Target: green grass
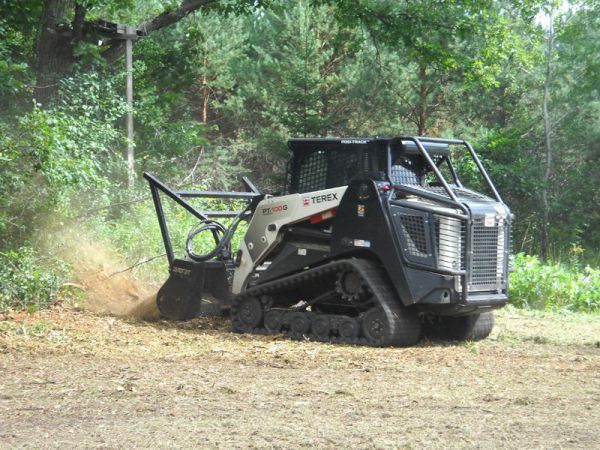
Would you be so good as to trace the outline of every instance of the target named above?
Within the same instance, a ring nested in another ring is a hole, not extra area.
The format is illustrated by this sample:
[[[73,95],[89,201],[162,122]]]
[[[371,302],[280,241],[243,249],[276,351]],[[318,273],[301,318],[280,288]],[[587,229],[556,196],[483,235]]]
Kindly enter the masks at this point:
[[[596,313],[571,312],[564,310],[560,311],[536,310],[519,308],[510,305],[495,312],[496,318],[493,339],[507,343],[517,345],[524,343],[530,343],[544,345],[579,345],[594,348],[600,348],[600,314]]]

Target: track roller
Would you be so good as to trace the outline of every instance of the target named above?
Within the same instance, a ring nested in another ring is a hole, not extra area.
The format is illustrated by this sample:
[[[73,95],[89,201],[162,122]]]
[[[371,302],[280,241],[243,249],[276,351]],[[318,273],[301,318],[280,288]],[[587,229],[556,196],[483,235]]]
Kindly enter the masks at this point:
[[[279,310],[271,310],[266,313],[264,319],[264,325],[266,330],[270,333],[276,333],[280,331],[282,327],[283,321],[284,312]]]
[[[417,343],[421,335],[421,324],[418,316],[414,310],[396,306],[393,310],[386,313],[381,307],[375,307],[366,312],[362,318],[362,331],[364,336],[371,345],[384,346],[410,346]],[[391,315],[393,322],[391,327],[389,319]],[[389,331],[393,328],[393,332]]]
[[[314,314],[312,322],[312,330],[313,334],[319,338],[324,338],[328,337],[331,332],[331,324],[328,315],[324,314]]]
[[[360,333],[360,323],[357,319],[350,317],[344,317],[339,320],[338,325],[338,333],[341,338],[348,339],[353,339],[358,337]]]
[[[255,297],[248,297],[241,300],[241,301],[236,308],[232,308],[231,315],[234,330],[238,332],[250,332],[257,328],[261,325],[263,318],[263,306],[260,300]]]
[[[293,334],[300,336],[304,335],[308,333],[311,327],[311,321],[307,313],[301,312],[293,312],[290,317],[290,329]]]
[[[379,341],[383,339],[389,331],[388,321],[384,311],[380,308],[373,308],[364,314],[362,321],[362,330],[364,335],[368,340],[375,341]]]

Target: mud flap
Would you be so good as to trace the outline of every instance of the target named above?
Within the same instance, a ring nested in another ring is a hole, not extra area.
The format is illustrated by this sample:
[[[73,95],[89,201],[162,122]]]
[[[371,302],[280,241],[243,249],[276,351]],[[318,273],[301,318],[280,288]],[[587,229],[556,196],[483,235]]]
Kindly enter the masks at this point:
[[[162,316],[169,319],[178,320],[189,320],[200,316],[219,315],[226,309],[230,302],[231,296],[226,267],[222,261],[197,262],[185,259],[175,259],[170,269],[170,276],[157,293],[157,306]]]

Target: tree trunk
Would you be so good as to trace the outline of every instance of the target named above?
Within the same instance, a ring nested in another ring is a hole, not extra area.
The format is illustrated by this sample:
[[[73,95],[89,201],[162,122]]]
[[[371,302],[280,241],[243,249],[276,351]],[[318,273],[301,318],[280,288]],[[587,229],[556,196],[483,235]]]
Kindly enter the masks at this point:
[[[543,211],[541,245],[541,254],[544,259],[548,257],[549,249],[549,202],[548,197],[550,186],[549,187],[552,167],[552,141],[551,137],[552,131],[552,126],[549,115],[548,105],[550,94],[550,88],[552,72],[552,57],[554,41],[553,16],[550,13],[550,23],[547,35],[547,50],[546,73],[544,85],[543,104],[544,137],[545,159],[545,168],[543,177],[542,194],[542,203]]]
[[[207,51],[206,44],[205,45],[203,60],[203,73],[201,79],[202,110],[201,111],[201,122],[206,126],[208,119],[208,109],[210,92],[208,84],[208,78],[207,74],[208,68],[208,59],[206,55]]]
[[[428,93],[427,78],[427,74],[426,67],[422,62],[419,66],[419,100],[417,110],[418,115],[417,119],[418,133],[417,131],[418,136],[425,136],[427,129],[426,125],[427,117],[427,99]]]
[[[74,62],[74,57],[73,53],[74,47],[72,27],[67,26],[70,13],[74,7],[74,0],[45,0],[41,19],[36,52],[37,66],[37,76],[34,94],[35,100],[45,105],[58,89],[58,82]],[[78,27],[80,32],[85,11],[79,6],[73,25]]]

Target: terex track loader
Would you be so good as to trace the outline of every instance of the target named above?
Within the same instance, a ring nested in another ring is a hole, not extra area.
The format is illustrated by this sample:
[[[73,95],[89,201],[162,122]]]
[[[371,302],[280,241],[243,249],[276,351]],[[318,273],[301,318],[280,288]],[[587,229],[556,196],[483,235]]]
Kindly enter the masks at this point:
[[[511,212],[503,202],[471,145],[465,141],[407,136],[391,138],[322,138],[289,140],[291,156],[285,195],[261,194],[248,179],[244,179],[249,192],[172,191],[147,173],[170,266],[170,276],[157,295],[158,308],[166,318],[184,320],[203,314],[228,311],[235,331],[253,333],[282,333],[294,338],[372,345],[411,345],[417,342],[423,330],[434,336],[451,339],[481,339],[488,336],[493,326],[493,310],[507,303]],[[200,220],[188,236],[186,258],[175,259],[159,193],[165,194]],[[184,199],[206,197],[248,200],[248,206],[243,212],[199,212]],[[489,196],[463,186],[452,163],[450,155],[462,148],[464,165],[467,158]],[[216,248],[204,256],[194,253],[193,240],[200,232],[212,232]],[[237,255],[232,255],[230,242],[238,222],[249,221]],[[236,217],[229,229],[213,218]]]

